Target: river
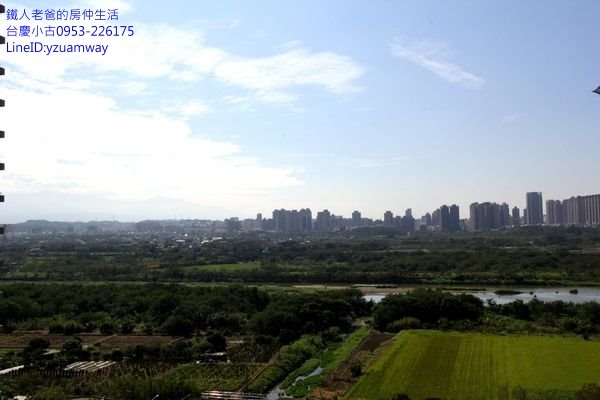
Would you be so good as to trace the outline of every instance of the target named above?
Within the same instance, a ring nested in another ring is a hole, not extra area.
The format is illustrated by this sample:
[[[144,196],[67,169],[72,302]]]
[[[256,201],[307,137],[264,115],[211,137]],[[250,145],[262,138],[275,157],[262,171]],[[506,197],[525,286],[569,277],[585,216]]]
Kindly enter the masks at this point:
[[[281,383],[269,392],[266,397],[266,400],[272,400],[285,399],[289,398],[286,394],[281,388]],[[298,376],[294,382],[291,386],[295,385],[297,382],[302,381],[313,376],[319,375],[324,369],[319,365],[317,368],[307,375],[303,376]]]
[[[541,301],[548,302],[560,300],[565,302],[582,303],[591,301],[600,303],[600,288],[592,287],[537,287],[539,288],[523,287],[494,287],[492,288],[468,290],[463,288],[458,290],[447,290],[456,293],[469,293],[479,298],[485,302],[490,299],[495,301],[498,304],[506,304],[516,300],[520,300],[528,302],[535,298]],[[387,293],[370,293],[364,296],[366,300],[381,301]],[[499,290],[509,290],[519,292],[518,294],[499,294],[495,292]],[[405,292],[404,288],[398,292]]]

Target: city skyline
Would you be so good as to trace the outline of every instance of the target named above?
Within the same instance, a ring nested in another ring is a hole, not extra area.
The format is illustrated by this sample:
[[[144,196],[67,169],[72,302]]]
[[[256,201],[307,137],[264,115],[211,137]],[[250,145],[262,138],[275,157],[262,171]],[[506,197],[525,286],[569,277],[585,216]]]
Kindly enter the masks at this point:
[[[324,211],[332,216],[357,221],[364,220],[381,221],[383,225],[394,226],[400,224],[401,214],[419,220],[427,216],[434,221],[433,225],[443,226],[443,218],[455,220],[459,209],[463,208],[463,215],[457,220],[468,222],[467,230],[480,226],[476,230],[498,228],[511,225],[538,225],[542,224],[551,225],[572,224],[579,225],[592,224],[596,225],[600,223],[600,194],[586,195],[577,194],[568,196],[562,200],[550,199],[541,205],[541,221],[528,221],[527,207],[495,201],[473,201],[466,207],[454,204],[443,204],[430,210],[413,213],[414,207],[403,208],[398,207],[375,214],[365,214],[361,209],[355,209],[348,213],[316,207],[277,207],[272,212],[285,211],[293,211],[302,215],[307,211],[309,220],[318,221],[320,213]],[[160,212],[152,214],[137,210],[139,217],[131,219],[116,218],[115,214],[86,219],[78,218],[45,218],[36,214],[24,219],[14,218],[4,223],[21,223],[27,220],[41,220],[73,222],[98,221],[111,221],[133,222],[149,220],[225,220],[230,218],[251,219],[258,215],[262,219],[263,215],[271,215],[269,210],[259,210],[250,215],[226,214],[221,217],[213,217],[203,213],[192,204],[166,198],[160,198],[138,203],[128,203],[129,210],[141,207],[155,208],[173,203],[175,213],[170,213],[166,217]],[[524,205],[530,195],[539,195],[542,202],[542,192],[526,192]],[[0,202],[4,200],[4,194],[0,193]],[[312,210],[318,210],[313,219]],[[451,230],[457,230],[453,221]],[[45,198],[52,196],[46,192]],[[444,206],[448,209],[442,210]],[[441,215],[445,212],[446,216]]]
[[[58,220],[204,218],[251,217],[259,210],[312,208],[350,216],[354,209],[373,219],[389,209],[396,214],[410,207],[419,216],[444,204],[457,204],[465,214],[473,201],[498,201],[526,209],[523,193],[534,190],[544,193],[544,199],[567,199],[574,193],[597,193],[600,103],[596,92],[600,62],[593,39],[599,35],[600,10],[595,1],[582,1],[575,7],[565,1],[476,3],[460,1],[449,4],[416,1],[367,3],[351,1],[284,3],[269,1],[173,2],[167,7],[156,1],[108,0],[101,6],[119,10],[119,24],[134,26],[135,36],[97,42],[109,46],[105,54],[50,54],[3,53],[2,99],[6,100],[1,128],[7,133],[0,149],[0,159],[7,165],[0,177],[0,190],[5,196],[0,221],[10,223],[39,218]],[[92,7],[88,0],[73,0],[66,4],[46,2],[43,7]],[[26,0],[6,7],[35,9],[40,4]],[[21,39],[6,36],[7,25],[24,23],[2,19],[7,45]],[[55,37],[56,43],[68,44],[71,39]]]
[[[543,223],[527,221],[527,213],[525,209],[521,219],[520,209],[516,206],[511,209],[507,203],[500,204],[493,202],[471,203],[467,214],[460,218],[459,205],[442,205],[438,208],[415,219],[411,208],[405,209],[403,217],[388,210],[384,212],[382,218],[364,218],[359,210],[353,211],[350,217],[337,214],[326,209],[318,211],[313,215],[311,208],[295,209],[276,209],[272,211],[272,218],[263,218],[263,213],[257,213],[255,218],[246,218],[232,217],[221,220],[214,220],[201,218],[191,219],[176,219],[129,221],[95,221],[81,222],[30,220],[25,223],[32,228],[30,233],[42,233],[44,228],[58,229],[71,234],[77,224],[79,232],[86,227],[92,233],[135,228],[139,232],[162,232],[164,227],[177,230],[184,227],[194,229],[200,228],[230,233],[241,231],[261,231],[294,234],[327,233],[345,229],[382,227],[394,229],[408,234],[419,231],[443,231],[448,232],[471,231],[481,231],[519,227],[523,225],[568,226],[600,226],[600,194],[583,196],[579,195],[562,200],[546,200],[546,212],[542,215]],[[538,192],[527,192],[526,198],[537,203],[542,194]],[[8,232],[23,232],[24,222],[11,225]]]

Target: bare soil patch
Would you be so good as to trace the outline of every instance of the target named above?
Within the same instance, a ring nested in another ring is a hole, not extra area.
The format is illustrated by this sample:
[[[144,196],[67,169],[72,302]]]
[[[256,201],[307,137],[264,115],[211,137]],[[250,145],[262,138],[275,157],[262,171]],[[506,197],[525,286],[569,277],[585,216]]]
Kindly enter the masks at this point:
[[[392,335],[373,330],[359,345],[351,354],[347,359],[342,362],[339,366],[328,375],[324,384],[310,393],[309,398],[315,400],[341,398],[359,379],[354,377],[350,372],[350,366],[357,362],[361,364],[363,372],[374,357],[374,353],[382,347],[384,347],[391,342]]]
[[[98,345],[105,348],[112,348],[134,346],[139,344],[149,346],[164,346],[180,339],[180,337],[155,335],[150,336],[146,335],[110,335],[91,333],[82,333],[69,335],[57,334],[50,334],[43,332],[25,332],[21,333],[5,334],[0,336],[0,348],[23,348],[27,346],[31,340],[38,338],[49,340],[51,348],[61,348],[66,341],[74,337],[80,338],[84,347]]]

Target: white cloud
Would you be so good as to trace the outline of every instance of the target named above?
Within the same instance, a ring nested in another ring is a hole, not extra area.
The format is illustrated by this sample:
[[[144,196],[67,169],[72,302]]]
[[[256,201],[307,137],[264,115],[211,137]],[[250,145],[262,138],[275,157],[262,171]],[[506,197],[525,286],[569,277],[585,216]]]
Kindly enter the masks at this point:
[[[453,83],[457,83],[469,88],[478,88],[484,85],[484,79],[472,73],[466,71],[456,64],[435,59],[437,56],[441,57],[445,51],[438,51],[432,46],[428,46],[430,49],[423,49],[424,42],[420,42],[414,46],[420,49],[412,49],[408,46],[404,45],[398,38],[390,47],[391,52],[394,56],[411,62],[420,66],[433,73],[443,80]]]
[[[292,86],[307,85],[323,86],[333,93],[346,93],[355,92],[361,90],[353,82],[363,74],[363,69],[357,65],[348,57],[328,52],[312,53],[307,50],[291,50],[275,56],[259,58],[249,58],[231,57],[216,65],[215,74],[218,78],[226,82],[244,87],[261,91],[281,90]]]
[[[224,100],[229,103],[234,104],[243,104],[247,103],[250,99],[246,96],[224,96],[223,99]]]
[[[264,102],[264,99],[257,99],[253,96],[248,95],[246,96],[223,96],[222,100],[230,106],[228,112],[253,112],[257,110],[257,102]]]
[[[164,109],[166,112],[180,116],[184,118],[187,118],[201,115],[212,111],[211,107],[206,103],[199,99],[191,99],[184,102],[178,102],[170,106],[165,107]]]
[[[349,57],[331,52],[315,52],[297,47],[268,57],[241,57],[218,48],[208,46],[200,31],[180,28],[164,24],[147,24],[135,22],[133,36],[106,38],[93,42],[109,46],[105,56],[95,53],[51,54],[11,53],[8,61],[26,74],[42,80],[54,80],[66,77],[78,69],[95,70],[100,73],[117,72],[124,78],[128,75],[136,81],[163,78],[178,81],[193,82],[212,77],[219,82],[255,92],[259,101],[289,104],[297,98],[288,91],[297,86],[319,86],[334,94],[353,93],[362,90],[356,83],[365,70]],[[56,37],[50,42],[58,44],[91,44],[89,37]],[[23,43],[25,39],[7,38],[8,42]]]
[[[252,193],[301,184],[291,168],[262,166],[256,158],[244,155],[239,145],[226,141],[218,141],[194,135],[189,125],[182,119],[154,110],[136,112],[118,109],[112,98],[70,89],[57,89],[53,86],[51,91],[8,88],[5,96],[10,99],[10,111],[3,123],[8,136],[3,141],[2,155],[8,168],[3,174],[3,190],[12,191],[58,190],[73,193],[95,193],[126,199],[142,199],[161,195],[202,203],[219,196],[223,198],[241,193]],[[193,102],[181,105],[182,112],[196,112],[202,104]]]
[[[282,104],[288,104],[292,103],[296,100],[296,96],[285,92],[277,91],[261,91],[257,93],[257,98],[267,103]]]
[[[145,92],[147,88],[147,84],[143,82],[137,81],[130,81],[122,83],[118,86],[122,91],[122,93],[128,96],[134,96],[139,95]]]
[[[257,91],[251,95],[243,96],[224,96],[223,99],[226,103],[233,105],[235,110],[246,111],[252,111],[256,110],[255,104],[258,102],[281,106],[289,106],[290,109],[298,111],[298,107],[293,106],[293,104],[297,99],[298,97],[288,92],[271,90],[273,91]]]

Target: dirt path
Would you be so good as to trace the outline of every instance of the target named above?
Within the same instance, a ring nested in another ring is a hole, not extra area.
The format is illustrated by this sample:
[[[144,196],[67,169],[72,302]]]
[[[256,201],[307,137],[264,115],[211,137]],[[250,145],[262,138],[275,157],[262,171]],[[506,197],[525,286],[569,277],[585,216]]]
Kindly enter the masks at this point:
[[[342,362],[339,366],[328,375],[324,384],[310,393],[309,399],[316,400],[340,398],[357,382],[358,378],[353,378],[350,372],[350,367],[354,362],[359,362],[363,365],[363,370],[366,369],[366,365],[373,357],[373,353],[380,348],[390,342],[393,335],[372,330],[350,355],[347,359]]]

